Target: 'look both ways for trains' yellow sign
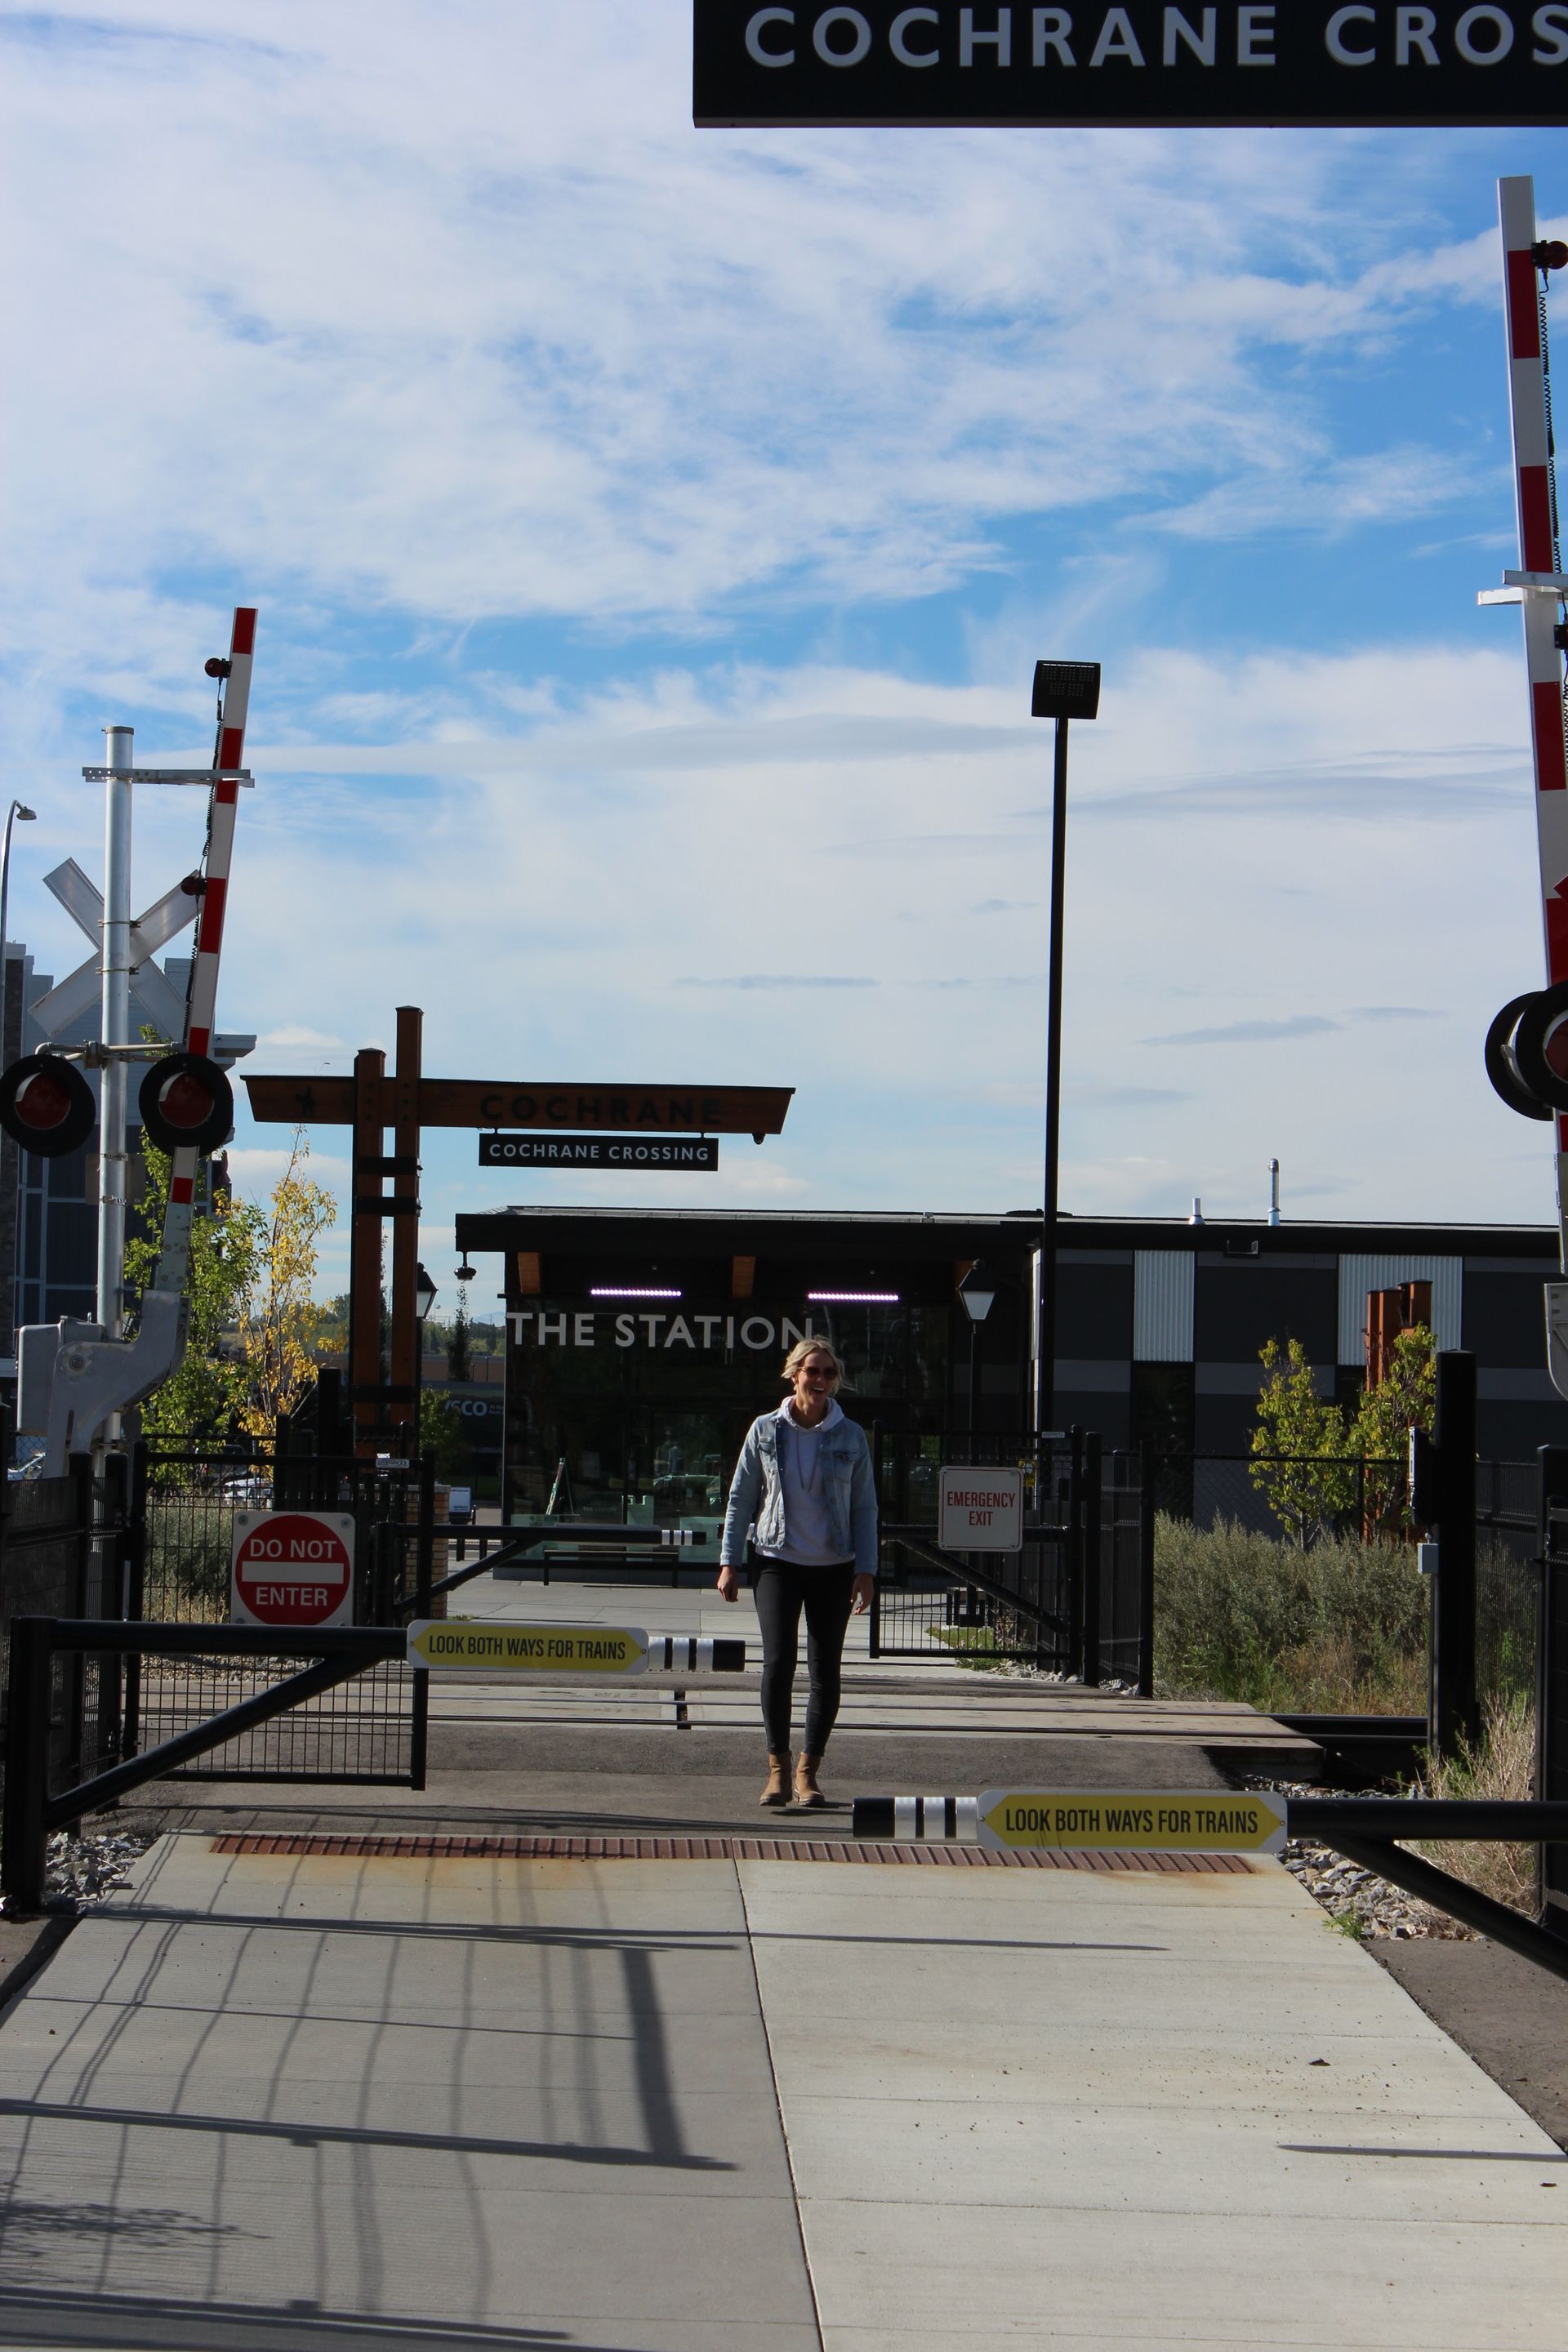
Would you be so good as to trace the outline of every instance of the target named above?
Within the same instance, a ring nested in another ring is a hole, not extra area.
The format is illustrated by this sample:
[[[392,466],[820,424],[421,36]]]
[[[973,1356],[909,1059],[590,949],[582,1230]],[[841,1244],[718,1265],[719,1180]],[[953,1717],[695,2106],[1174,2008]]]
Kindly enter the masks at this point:
[[[411,1667],[501,1675],[510,1673],[584,1673],[596,1675],[637,1675],[647,1669],[648,1636],[638,1628],[435,1620],[413,1622],[408,1628],[407,1661]]]
[[[1279,1853],[1287,1841],[1287,1801],[1284,1797],[1249,1792],[1079,1791],[984,1791],[978,1800],[978,1842],[995,1848],[1043,1847],[1147,1851]]]

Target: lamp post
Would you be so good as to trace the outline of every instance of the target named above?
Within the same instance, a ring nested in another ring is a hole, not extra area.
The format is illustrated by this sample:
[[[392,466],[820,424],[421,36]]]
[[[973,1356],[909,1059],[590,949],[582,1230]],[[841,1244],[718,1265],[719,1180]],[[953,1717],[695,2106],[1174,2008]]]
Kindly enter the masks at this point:
[[[3,845],[0,848],[0,1067],[6,1066],[10,1058],[6,1038],[8,961],[6,956],[9,869],[14,823],[36,821],[36,812],[14,798],[9,805],[5,825]]]
[[[977,1427],[978,1409],[978,1346],[981,1328],[994,1303],[997,1286],[995,1276],[984,1261],[974,1261],[958,1285],[959,1297],[970,1319],[971,1336],[969,1396],[969,1432],[973,1441]]]
[[[1073,718],[1092,720],[1098,714],[1101,667],[1097,663],[1039,660],[1035,667],[1031,716],[1056,720],[1052,824],[1046,1128],[1042,1240],[1039,1280],[1036,1423],[1037,1437],[1049,1425],[1054,1411],[1054,1374],[1057,1310],[1058,1169],[1059,1142],[1067,796],[1068,723]]]
[[[422,1398],[424,1344],[424,1325],[435,1304],[437,1295],[437,1286],[421,1263],[417,1263],[414,1290],[417,1339],[415,1360],[415,1418],[413,1434],[415,1454],[420,1452],[419,1413]]]

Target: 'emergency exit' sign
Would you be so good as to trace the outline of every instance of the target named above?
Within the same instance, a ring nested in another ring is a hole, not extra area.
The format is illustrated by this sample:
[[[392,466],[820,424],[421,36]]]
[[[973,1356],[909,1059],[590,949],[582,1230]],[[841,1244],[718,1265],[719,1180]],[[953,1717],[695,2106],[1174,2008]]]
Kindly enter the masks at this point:
[[[1023,1544],[1024,1475],[1022,1469],[956,1465],[940,1471],[938,1541],[941,1547],[962,1550],[1018,1550]]]

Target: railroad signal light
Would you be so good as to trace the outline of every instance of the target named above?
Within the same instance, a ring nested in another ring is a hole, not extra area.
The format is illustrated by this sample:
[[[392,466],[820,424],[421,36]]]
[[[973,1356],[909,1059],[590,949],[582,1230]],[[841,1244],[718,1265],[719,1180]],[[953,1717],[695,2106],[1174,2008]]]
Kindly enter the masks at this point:
[[[65,1155],[84,1144],[94,1131],[98,1114],[93,1091],[80,1070],[57,1055],[33,1054],[11,1065],[0,1078],[0,1129],[19,1146],[37,1157],[52,1158]]]
[[[171,1152],[184,1147],[210,1153],[226,1140],[233,1127],[233,1091],[226,1075],[218,1065],[204,1055],[181,1052],[163,1056],[148,1070],[139,1091],[138,1102],[144,1132],[159,1149]]]
[[[1504,1006],[1489,1027],[1484,1049],[1485,1065],[1491,1086],[1507,1106],[1523,1116],[1547,1121],[1554,1113],[1568,1114],[1568,982],[1559,982],[1542,990],[1525,992]]]

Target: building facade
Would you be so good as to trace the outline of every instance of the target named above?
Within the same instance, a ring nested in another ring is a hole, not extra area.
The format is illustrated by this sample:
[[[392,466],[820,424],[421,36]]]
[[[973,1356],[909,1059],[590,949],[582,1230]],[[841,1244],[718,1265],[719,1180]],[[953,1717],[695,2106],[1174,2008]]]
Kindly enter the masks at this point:
[[[1033,1427],[1039,1217],[519,1209],[458,1215],[458,1249],[500,1258],[509,1331],[502,1443],[502,1504],[508,1517],[555,1508],[599,1516],[704,1521],[714,1517],[750,1418],[782,1394],[777,1368],[795,1336],[826,1338],[849,1366],[843,1402],[855,1418],[911,1439],[967,1429],[973,1370],[978,1428],[1020,1438]],[[1518,1461],[1544,1443],[1568,1444],[1568,1410],[1545,1374],[1542,1283],[1558,1274],[1555,1229],[1234,1223],[1067,1217],[1060,1226],[1054,1424],[1099,1430],[1108,1449],[1152,1442],[1165,1455],[1245,1455],[1255,1423],[1262,1349],[1270,1339],[1300,1340],[1324,1395],[1347,1399],[1363,1386],[1367,1292],[1430,1281],[1437,1344],[1477,1353],[1482,1455]],[[957,1286],[977,1259],[997,1276],[995,1305],[976,1331]]]

